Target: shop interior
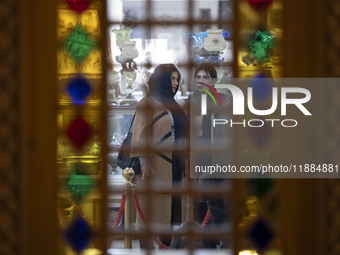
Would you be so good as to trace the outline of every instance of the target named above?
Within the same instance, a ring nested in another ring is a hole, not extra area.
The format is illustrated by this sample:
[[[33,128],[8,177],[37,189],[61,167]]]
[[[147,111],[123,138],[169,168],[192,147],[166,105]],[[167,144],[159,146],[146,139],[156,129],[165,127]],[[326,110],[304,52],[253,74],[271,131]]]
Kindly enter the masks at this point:
[[[34,0],[27,2],[13,1],[0,4],[1,32],[0,51],[5,61],[0,66],[0,77],[4,82],[0,103],[3,114],[3,126],[0,130],[3,139],[2,158],[0,162],[1,205],[0,254],[88,254],[160,254],[165,253],[206,254],[207,250],[198,248],[196,240],[224,236],[228,241],[227,248],[220,243],[208,254],[292,254],[339,254],[339,183],[336,178],[233,178],[226,186],[206,188],[203,193],[213,196],[222,195],[228,202],[229,215],[228,224],[214,232],[201,226],[209,226],[209,218],[205,218],[183,230],[176,226],[171,232],[149,224],[144,230],[136,229],[136,217],[140,213],[134,199],[134,180],[130,183],[133,173],[124,171],[117,163],[119,151],[126,136],[137,105],[147,93],[149,78],[159,64],[172,63],[180,70],[182,78],[175,100],[183,107],[195,90],[193,72],[197,63],[211,62],[217,70],[217,84],[230,84],[234,78],[251,79],[258,76],[273,79],[339,77],[339,4],[332,0],[284,0],[213,0],[209,1],[195,0],[104,0],[57,0],[49,2]],[[335,83],[328,91],[320,87],[312,90],[312,99],[308,107],[315,116],[322,116],[321,120],[313,123],[299,116],[295,117],[301,125],[295,129],[258,129],[256,133],[248,129],[236,129],[230,139],[230,154],[233,161],[249,165],[259,165],[262,161],[277,165],[283,164],[319,162],[336,164],[339,157],[338,130],[338,87]],[[203,194],[190,178],[184,188],[154,187],[157,191],[186,196],[183,212],[183,222],[192,222],[197,212],[192,203]],[[164,237],[188,238],[188,243],[175,250],[159,242]],[[152,241],[147,249],[141,249],[140,242],[141,236]]]

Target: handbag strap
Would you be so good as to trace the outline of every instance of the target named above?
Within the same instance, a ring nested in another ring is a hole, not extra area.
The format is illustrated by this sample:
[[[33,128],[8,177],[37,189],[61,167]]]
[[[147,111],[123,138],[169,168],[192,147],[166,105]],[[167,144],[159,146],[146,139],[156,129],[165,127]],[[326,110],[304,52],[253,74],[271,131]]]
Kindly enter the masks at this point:
[[[133,125],[136,113],[133,115],[133,116],[132,120],[130,124],[129,130],[128,131],[128,135],[131,131],[131,129]]]

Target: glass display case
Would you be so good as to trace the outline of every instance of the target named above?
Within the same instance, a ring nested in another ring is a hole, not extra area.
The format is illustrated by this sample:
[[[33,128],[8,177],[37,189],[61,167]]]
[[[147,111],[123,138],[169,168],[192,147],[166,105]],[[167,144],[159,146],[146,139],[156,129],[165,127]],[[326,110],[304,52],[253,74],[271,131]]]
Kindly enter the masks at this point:
[[[108,142],[109,146],[108,163],[108,174],[117,175],[121,176],[123,170],[116,164],[119,150],[128,132],[130,126],[135,112],[135,106],[119,106],[111,105],[108,118]]]
[[[122,174],[123,170],[117,164],[117,160],[120,148],[129,130],[135,111],[135,106],[119,106],[112,104],[109,106],[108,119],[108,143],[109,147],[107,163],[108,183],[109,188],[111,191],[108,198],[108,220],[107,225],[110,230],[113,230],[118,214],[122,197],[122,191],[125,184],[125,180]],[[110,237],[109,246],[113,247],[118,244],[113,240],[121,240],[125,237],[121,235],[114,235],[112,240]],[[124,216],[123,216],[117,226],[119,229],[124,227]],[[134,221],[136,212],[134,208],[132,208],[132,216]]]

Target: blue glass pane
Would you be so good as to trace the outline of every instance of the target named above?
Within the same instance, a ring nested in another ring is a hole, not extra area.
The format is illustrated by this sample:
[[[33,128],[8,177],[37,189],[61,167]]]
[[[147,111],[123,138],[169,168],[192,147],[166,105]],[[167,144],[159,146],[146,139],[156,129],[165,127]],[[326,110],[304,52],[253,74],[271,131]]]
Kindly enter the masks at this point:
[[[89,84],[88,80],[85,78],[78,76],[71,81],[67,87],[67,91],[71,97],[73,103],[85,103],[86,99],[91,92],[91,87]]]
[[[64,237],[67,242],[73,249],[75,251],[78,253],[82,252],[89,244],[93,236],[93,232],[90,227],[87,223],[84,218],[80,217],[78,217],[73,220],[71,224],[64,233]]]
[[[271,226],[266,220],[259,218],[252,225],[248,230],[248,236],[251,241],[256,248],[260,251],[264,251],[268,246],[273,239],[274,237],[274,232]]]
[[[266,76],[262,74],[258,74],[251,82],[250,85],[253,89],[253,96],[257,99],[262,100],[266,98],[267,96],[271,95],[272,91],[272,85],[268,80]]]

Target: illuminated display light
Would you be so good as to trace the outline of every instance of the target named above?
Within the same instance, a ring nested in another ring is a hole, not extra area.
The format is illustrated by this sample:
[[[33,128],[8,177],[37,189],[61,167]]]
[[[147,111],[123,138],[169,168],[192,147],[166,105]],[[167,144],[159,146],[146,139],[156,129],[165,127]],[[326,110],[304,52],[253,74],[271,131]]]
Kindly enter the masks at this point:
[[[258,253],[256,251],[252,250],[245,250],[241,251],[237,254],[240,255],[258,255]]]

